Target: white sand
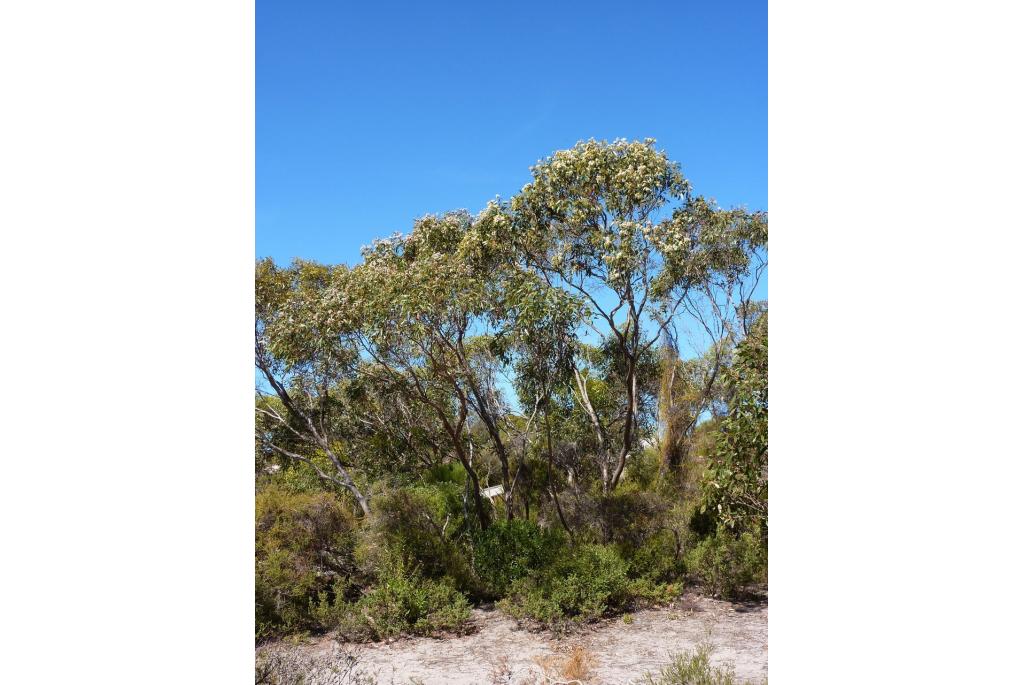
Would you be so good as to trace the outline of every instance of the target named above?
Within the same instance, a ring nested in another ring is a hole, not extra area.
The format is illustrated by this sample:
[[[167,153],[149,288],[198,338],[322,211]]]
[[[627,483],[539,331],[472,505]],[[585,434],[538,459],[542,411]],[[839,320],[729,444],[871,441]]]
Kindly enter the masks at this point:
[[[633,623],[626,625],[621,617],[593,624],[576,634],[560,637],[544,632],[530,632],[496,610],[473,609],[473,634],[443,638],[404,638],[388,643],[358,645],[341,643],[328,636],[298,645],[280,642],[259,649],[287,650],[294,657],[342,663],[346,654],[356,655],[359,671],[374,676],[380,684],[467,685],[546,683],[536,660],[565,653],[578,644],[593,657],[592,675],[584,681],[589,685],[625,685],[666,664],[672,654],[693,648],[705,638],[714,646],[713,664],[733,664],[738,677],[760,683],[767,675],[768,602],[734,604],[688,594],[669,607],[633,613]],[[308,672],[310,685],[321,681],[314,672]]]

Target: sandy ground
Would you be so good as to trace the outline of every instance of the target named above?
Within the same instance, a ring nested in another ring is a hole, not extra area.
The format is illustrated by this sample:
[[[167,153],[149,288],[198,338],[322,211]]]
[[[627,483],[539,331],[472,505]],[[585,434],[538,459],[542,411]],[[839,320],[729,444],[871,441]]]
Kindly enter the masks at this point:
[[[530,632],[496,610],[473,609],[474,633],[444,638],[404,638],[388,643],[360,645],[341,643],[328,637],[297,645],[280,642],[260,649],[285,650],[290,659],[299,659],[311,666],[305,673],[309,684],[347,681],[320,674],[326,665],[352,665],[351,656],[356,657],[356,671],[374,676],[379,684],[467,685],[548,683],[538,662],[556,660],[578,645],[590,655],[592,666],[590,675],[582,681],[588,685],[625,685],[638,682],[643,675],[667,663],[671,655],[692,648],[705,639],[714,646],[712,661],[717,665],[732,664],[739,679],[761,683],[767,676],[768,601],[736,604],[688,594],[669,607],[638,611],[629,625],[620,617],[593,624],[577,634],[559,637],[546,632]]]

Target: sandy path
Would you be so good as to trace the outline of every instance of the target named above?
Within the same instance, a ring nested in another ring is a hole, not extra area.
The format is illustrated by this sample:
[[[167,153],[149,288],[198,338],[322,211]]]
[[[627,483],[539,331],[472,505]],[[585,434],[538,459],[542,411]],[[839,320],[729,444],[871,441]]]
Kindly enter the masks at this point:
[[[717,664],[732,663],[738,677],[760,683],[767,675],[767,602],[734,604],[688,594],[670,607],[637,612],[628,626],[621,618],[600,622],[575,635],[559,638],[548,633],[523,630],[498,611],[473,610],[474,633],[445,639],[405,638],[386,644],[351,645],[324,638],[300,646],[278,643],[268,648],[287,650],[292,656],[324,663],[343,663],[347,653],[358,659],[358,671],[375,676],[381,685],[421,682],[425,685],[477,685],[532,682],[541,672],[535,660],[565,653],[578,644],[593,657],[592,675],[585,682],[595,685],[625,685],[668,662],[670,655],[691,648],[708,636],[715,649],[711,660]],[[311,685],[322,681],[309,671]]]

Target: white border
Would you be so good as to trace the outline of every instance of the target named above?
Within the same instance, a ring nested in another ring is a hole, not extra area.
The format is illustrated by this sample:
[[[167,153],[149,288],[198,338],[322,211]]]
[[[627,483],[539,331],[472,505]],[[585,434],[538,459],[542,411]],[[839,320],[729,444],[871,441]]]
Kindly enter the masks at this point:
[[[1010,682],[1022,679],[1018,650],[1020,503],[1022,468],[1018,298],[1021,252],[1021,52],[1019,3],[869,2],[772,2],[770,8],[770,133],[772,456],[770,571],[770,676],[774,683],[953,683]]]
[[[254,7],[252,1],[186,0],[172,3],[100,2],[5,3],[0,13],[0,226],[4,235],[2,358],[4,362],[0,496],[4,657],[0,680],[13,683],[247,683],[252,675],[252,280],[254,252]]]
[[[0,224],[4,237],[2,357],[5,361],[0,516],[3,547],[3,680],[10,682],[248,682],[252,661],[251,336],[254,182],[254,9],[251,2],[187,0],[175,3],[69,2],[6,3],[0,11]],[[1022,138],[1020,14],[1017,3],[777,2],[770,13],[770,208],[772,223],[772,498],[770,672],[774,683],[989,682],[1020,678],[1017,638],[1021,466],[1018,315]]]

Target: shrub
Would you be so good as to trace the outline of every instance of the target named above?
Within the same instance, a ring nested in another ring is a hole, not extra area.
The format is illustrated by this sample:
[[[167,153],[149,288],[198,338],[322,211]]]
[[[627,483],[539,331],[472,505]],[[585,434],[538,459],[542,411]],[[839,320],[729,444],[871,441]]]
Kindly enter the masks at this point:
[[[465,521],[461,498],[462,489],[453,483],[437,483],[401,488],[375,498],[373,512],[362,534],[359,557],[365,572],[375,574],[393,562],[393,556],[399,556],[405,566],[416,569],[424,577],[436,579],[450,577],[459,589],[474,595],[479,591],[479,584],[473,573],[468,553],[468,544],[464,543]]]
[[[396,562],[385,571],[376,587],[356,602],[332,606],[324,599],[318,609],[322,616],[333,616],[340,634],[349,640],[360,641],[386,639],[400,634],[429,635],[462,629],[470,617],[469,606],[465,596],[458,592],[447,579],[439,580],[425,578],[406,568],[401,562]]]
[[[283,633],[322,628],[310,610],[310,602],[342,580],[348,578],[354,570],[354,521],[348,507],[331,493],[295,493],[273,485],[256,495],[256,626],[258,639]]]
[[[628,580],[626,564],[611,547],[587,544],[577,547],[570,553],[562,555],[546,572],[538,576],[523,578],[513,583],[508,596],[502,602],[502,608],[515,617],[525,617],[556,627],[568,620],[582,622],[600,617],[607,609],[619,606],[624,602]]]
[[[649,447],[639,454],[631,455],[623,474],[624,482],[635,486],[643,490],[653,491],[657,481],[661,464],[660,455]]]
[[[723,527],[718,529],[714,535],[702,541],[690,551],[687,557],[687,566],[712,593],[721,597],[734,598],[741,594],[744,589],[752,583],[765,581],[767,577],[767,551],[759,539],[747,531],[738,535]]]
[[[679,595],[682,589],[682,584],[666,583],[659,583],[647,578],[631,579],[627,585],[627,595],[629,604],[637,606],[663,604],[670,601]]]
[[[669,509],[669,503],[655,493],[624,489],[601,497],[598,506],[599,522],[605,542],[612,542],[631,550],[640,546],[648,539],[662,528]]]
[[[705,643],[697,646],[697,650],[676,655],[669,664],[662,668],[657,676],[646,674],[641,682],[644,685],[738,685],[733,669],[729,667],[712,667],[710,661],[712,650],[711,646]]]
[[[693,505],[684,505],[656,492],[637,490],[635,484],[629,484],[615,492],[594,498],[591,537],[613,544],[628,565],[628,572],[631,578],[648,578],[656,582],[672,581],[681,576],[685,569],[682,553],[691,534],[687,526]]]
[[[682,533],[666,528],[651,536],[635,548],[620,549],[628,563],[630,577],[643,578],[656,582],[665,582],[674,580],[682,575],[685,570],[685,564],[681,551],[685,537],[685,529]]]
[[[627,565],[612,546],[586,544],[567,550],[556,562],[543,572],[533,576],[522,578],[512,583],[508,595],[499,605],[513,617],[532,619],[556,629],[564,628],[571,623],[579,623],[596,619],[610,612],[619,611],[638,602],[664,601],[676,593],[672,586],[659,585],[647,580],[630,580],[627,573]]]
[[[461,486],[465,484],[467,477],[466,469],[459,462],[451,462],[446,464],[438,464],[428,469],[422,476],[424,483],[431,484],[449,483]]]
[[[564,538],[559,532],[543,529],[530,521],[518,520],[495,522],[485,531],[478,532],[474,539],[474,570],[492,596],[499,597],[505,594],[512,583],[526,576],[543,570],[553,562],[564,542]]]

